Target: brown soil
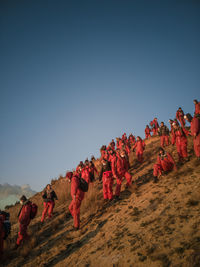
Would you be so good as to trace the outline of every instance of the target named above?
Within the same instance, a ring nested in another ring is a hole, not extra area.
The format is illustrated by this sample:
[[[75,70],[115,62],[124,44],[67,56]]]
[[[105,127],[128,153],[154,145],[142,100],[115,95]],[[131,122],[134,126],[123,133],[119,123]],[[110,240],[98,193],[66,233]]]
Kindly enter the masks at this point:
[[[153,267],[159,266],[188,267],[200,266],[200,163],[193,154],[192,141],[190,137],[188,147],[189,161],[184,164],[178,166],[178,171],[169,173],[160,179],[158,183],[153,183],[152,170],[154,162],[155,163],[159,145],[159,138],[155,137],[145,142],[147,146],[144,154],[145,160],[143,164],[138,164],[134,152],[130,157],[131,171],[134,182],[131,188],[127,191],[123,186],[120,200],[116,202],[103,202],[102,185],[97,181],[93,183],[83,202],[81,213],[81,230],[73,232],[73,220],[65,215],[70,201],[69,186],[63,177],[53,182],[53,186],[59,198],[54,209],[54,217],[42,225],[40,222],[42,207],[41,193],[37,194],[31,199],[41,207],[36,218],[31,223],[29,229],[31,236],[30,241],[17,250],[13,249],[15,244],[18,228],[16,216],[20,206],[15,206],[9,210],[13,224],[11,236],[6,242],[4,260],[1,264],[8,267],[15,266],[95,266],[111,266],[115,267],[128,266],[140,267],[144,266]],[[166,150],[172,153],[177,163],[176,147],[170,146]]]

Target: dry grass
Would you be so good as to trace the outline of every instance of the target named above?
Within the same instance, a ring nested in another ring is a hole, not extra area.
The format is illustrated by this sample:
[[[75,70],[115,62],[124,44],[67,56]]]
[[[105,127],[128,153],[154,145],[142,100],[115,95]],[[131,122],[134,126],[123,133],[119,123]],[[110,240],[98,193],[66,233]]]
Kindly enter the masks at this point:
[[[87,193],[85,193],[85,197],[81,206],[81,212],[88,212],[90,214],[94,213],[100,208],[98,207],[102,207],[103,199],[103,197],[102,192],[99,192],[97,186],[98,188],[98,184],[97,183],[95,184],[90,184],[90,185],[89,189]]]
[[[20,250],[19,254],[23,257],[27,257],[32,251],[35,246],[36,248],[37,242],[37,237],[35,236],[33,237],[31,237],[30,240],[23,244],[23,245],[20,249]]]

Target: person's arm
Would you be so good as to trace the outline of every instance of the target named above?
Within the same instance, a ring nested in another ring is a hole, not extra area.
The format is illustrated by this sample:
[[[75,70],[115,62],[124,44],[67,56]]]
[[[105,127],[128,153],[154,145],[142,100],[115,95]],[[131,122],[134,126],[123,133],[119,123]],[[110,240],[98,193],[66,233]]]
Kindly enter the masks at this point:
[[[73,200],[75,201],[76,200],[76,196],[79,185],[77,179],[75,179],[71,178],[73,179],[71,183],[71,195]]]

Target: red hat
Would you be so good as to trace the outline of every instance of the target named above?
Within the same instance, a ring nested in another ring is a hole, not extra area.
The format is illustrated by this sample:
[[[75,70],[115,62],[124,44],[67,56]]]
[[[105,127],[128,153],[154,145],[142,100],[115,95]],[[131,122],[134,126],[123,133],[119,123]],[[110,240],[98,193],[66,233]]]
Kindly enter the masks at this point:
[[[73,172],[67,172],[66,174],[66,178],[71,179],[73,175]]]

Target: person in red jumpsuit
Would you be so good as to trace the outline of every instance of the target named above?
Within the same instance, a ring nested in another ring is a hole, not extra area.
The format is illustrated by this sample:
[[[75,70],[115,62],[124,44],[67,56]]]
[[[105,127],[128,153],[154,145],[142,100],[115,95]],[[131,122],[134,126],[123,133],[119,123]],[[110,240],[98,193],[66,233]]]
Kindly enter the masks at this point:
[[[143,161],[143,153],[145,148],[145,144],[143,140],[142,140],[140,136],[137,136],[137,140],[134,146],[133,147],[133,152],[136,148],[136,154],[138,162],[142,163]]]
[[[200,102],[197,102],[199,101],[195,99],[194,101],[193,101],[195,106],[195,110],[194,114],[196,115],[200,115]]]
[[[114,157],[113,158],[111,162],[111,165],[113,176],[116,180],[117,182],[115,194],[116,198],[119,198],[121,189],[121,185],[123,180],[123,178],[125,178],[127,182],[126,184],[126,188],[127,188],[131,185],[132,181],[132,177],[128,171],[129,167],[129,163],[124,150],[120,150],[122,151],[118,151],[117,155]]]
[[[66,177],[66,178],[71,184],[71,194],[72,200],[69,206],[69,210],[73,218],[74,222],[74,230],[78,230],[80,227],[80,210],[81,204],[84,198],[84,192],[79,188],[80,180],[80,174],[81,170],[79,171],[74,172],[74,174],[71,172],[67,172]]]
[[[185,129],[181,127],[175,122],[173,124],[174,131],[174,135],[172,139],[172,144],[173,146],[176,142],[176,146],[179,159],[179,162],[183,162],[185,159],[186,161],[188,160],[187,145],[187,136],[186,138],[187,133]]]
[[[115,142],[113,138],[109,145],[109,149],[110,148],[113,150],[115,150]]]
[[[20,203],[22,206],[18,215],[19,227],[19,229],[17,241],[16,243],[18,247],[23,241],[30,239],[29,238],[29,236],[27,232],[28,226],[30,224],[31,218],[30,219],[31,211],[31,202],[28,200],[27,200],[26,196],[23,195],[20,199]]]
[[[151,130],[148,125],[146,125],[145,132],[145,138],[147,139],[151,137]]]
[[[48,217],[49,219],[52,218],[53,214],[53,210],[55,205],[55,198],[56,200],[58,199],[56,194],[54,190],[52,188],[50,184],[48,184],[44,190],[42,194],[44,208],[42,213],[41,222],[44,222],[45,218],[47,214],[48,211]]]
[[[180,123],[182,128],[184,128],[185,124],[184,113],[181,107],[180,106],[176,113],[176,117],[178,121],[179,120]]]
[[[158,133],[160,137],[160,141],[161,147],[164,147],[165,145],[168,146],[169,144],[169,130],[167,126],[163,124],[165,123],[163,122],[162,121],[158,130]]]
[[[159,153],[157,157],[157,161],[156,164],[154,164],[153,170],[154,182],[157,182],[159,177],[165,172],[173,170],[177,170],[176,164],[171,154],[167,152],[161,147],[159,149]]]
[[[126,133],[123,134],[121,139],[124,141],[128,140],[127,139]]]
[[[112,190],[113,184],[113,175],[111,170],[111,166],[110,162],[104,159],[102,159],[102,167],[100,173],[99,180],[101,181],[102,179],[103,183],[103,194],[104,200],[112,200],[113,198],[113,188]]]
[[[156,116],[153,121],[151,122],[153,122],[155,135],[159,134],[158,133],[158,130],[159,126]]]
[[[134,145],[136,140],[135,141],[135,136],[132,135],[134,134],[130,134],[129,138],[128,138],[130,146],[133,146]]]
[[[193,137],[193,141],[194,151],[196,156],[200,161],[200,120],[195,113],[194,117],[192,117],[190,113],[188,113],[185,115],[185,119],[189,122],[190,122],[191,126],[190,131],[191,129],[191,134]]]

